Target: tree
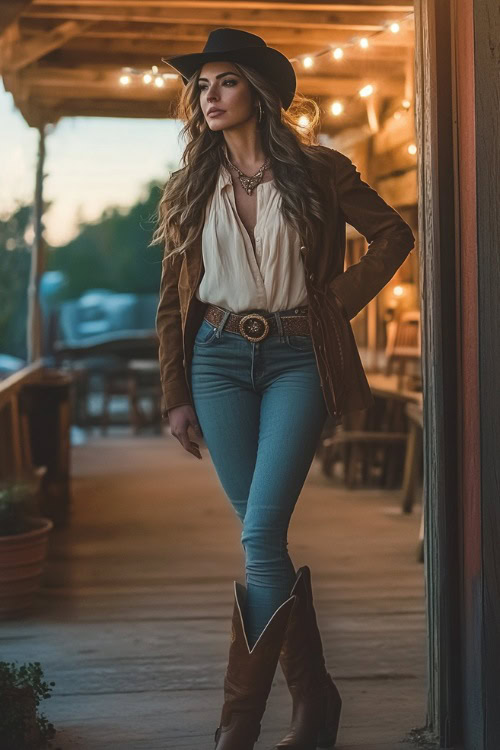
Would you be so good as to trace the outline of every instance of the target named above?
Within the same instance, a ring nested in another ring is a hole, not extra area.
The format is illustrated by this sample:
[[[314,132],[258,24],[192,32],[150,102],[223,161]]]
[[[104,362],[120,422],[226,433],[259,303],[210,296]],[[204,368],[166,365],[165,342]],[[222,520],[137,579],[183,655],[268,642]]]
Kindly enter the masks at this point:
[[[49,251],[47,270],[59,270],[65,274],[67,280],[66,297],[73,298],[92,288],[104,288],[119,292],[154,293],[158,291],[161,272],[161,260],[163,251],[160,246],[148,247],[155,227],[154,216],[161,195],[162,185],[156,180],[147,184],[143,195],[135,205],[126,210],[110,207],[105,209],[97,222],[79,224],[79,235],[65,245]]]
[[[155,227],[155,215],[162,190],[162,183],[154,179],[148,183],[138,201],[128,209],[106,208],[96,222],[78,224],[79,234],[66,245],[55,248],[46,247],[46,271],[59,271],[64,274],[65,284],[60,299],[76,298],[91,288],[105,288],[116,292],[157,293],[160,281],[163,250],[161,246],[148,247]],[[32,205],[20,205],[12,215],[0,221],[0,352],[26,359],[27,292],[29,280],[31,252],[30,226],[32,217]]]

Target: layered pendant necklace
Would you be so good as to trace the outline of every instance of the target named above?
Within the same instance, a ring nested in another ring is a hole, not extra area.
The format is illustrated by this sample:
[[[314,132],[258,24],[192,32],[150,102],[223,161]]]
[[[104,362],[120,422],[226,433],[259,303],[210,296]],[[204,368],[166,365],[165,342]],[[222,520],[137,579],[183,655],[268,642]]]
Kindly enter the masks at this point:
[[[256,186],[260,184],[263,178],[264,172],[270,165],[270,159],[268,156],[255,175],[251,176],[246,175],[236,166],[229,160],[226,153],[225,158],[229,166],[233,168],[238,174],[239,179],[242,186],[249,196],[251,195]]]

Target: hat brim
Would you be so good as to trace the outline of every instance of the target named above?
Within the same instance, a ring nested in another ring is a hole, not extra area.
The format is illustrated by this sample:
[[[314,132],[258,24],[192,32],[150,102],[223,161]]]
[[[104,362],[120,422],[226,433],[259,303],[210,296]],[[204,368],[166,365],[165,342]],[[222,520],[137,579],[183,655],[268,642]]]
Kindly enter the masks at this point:
[[[218,51],[195,53],[162,57],[161,60],[169,65],[181,74],[184,84],[207,62],[227,61],[238,62],[249,65],[272,81],[280,96],[283,108],[287,110],[293,99],[296,88],[296,76],[292,65],[286,56],[277,50],[268,46],[264,47],[251,47],[223,52]]]

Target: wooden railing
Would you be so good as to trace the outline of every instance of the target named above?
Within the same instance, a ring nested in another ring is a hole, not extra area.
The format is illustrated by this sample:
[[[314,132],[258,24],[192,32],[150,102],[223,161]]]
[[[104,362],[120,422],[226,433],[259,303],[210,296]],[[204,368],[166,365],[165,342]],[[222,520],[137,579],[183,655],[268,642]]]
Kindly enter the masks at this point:
[[[71,394],[72,375],[68,372],[47,367],[40,359],[0,382],[0,480],[36,479],[39,484],[39,503],[42,514],[48,517],[57,525],[63,525],[68,517],[70,497],[70,452]]]
[[[21,412],[20,405],[20,394],[26,384],[39,381],[45,368],[42,360],[38,360],[0,381],[0,478],[11,477],[19,478],[31,473],[33,469],[30,442],[30,435],[27,415]]]

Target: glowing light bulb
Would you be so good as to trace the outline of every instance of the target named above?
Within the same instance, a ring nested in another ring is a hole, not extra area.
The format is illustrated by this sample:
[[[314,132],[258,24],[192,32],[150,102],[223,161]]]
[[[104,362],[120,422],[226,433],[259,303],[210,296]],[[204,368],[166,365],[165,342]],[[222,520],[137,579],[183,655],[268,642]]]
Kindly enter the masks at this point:
[[[392,23],[390,26],[390,28],[391,32],[396,33],[397,33],[400,31],[400,27],[398,23]]]
[[[333,115],[337,116],[341,114],[344,110],[344,108],[341,102],[337,101],[336,101],[332,103],[331,107],[331,111]]]
[[[368,84],[359,91],[360,96],[362,97],[366,97],[373,93],[374,87],[370,84]]]
[[[400,285],[398,285],[394,287],[393,291],[393,295],[396,297],[400,297],[404,295],[404,288]]]
[[[299,119],[298,123],[301,128],[306,128],[309,126],[310,122],[309,118],[305,115],[302,115]]]
[[[363,48],[368,48],[369,44],[368,39],[366,38],[361,38],[359,42],[360,46]]]
[[[163,87],[165,82],[162,76],[157,76],[154,81],[156,86],[159,87]]]
[[[415,144],[410,144],[408,147],[408,153],[412,155],[415,155],[417,152],[417,148]]]
[[[152,75],[149,73],[145,73],[143,76],[143,82],[146,84],[150,84],[153,79]]]
[[[126,86],[124,85],[129,85],[131,81],[131,77],[128,75],[122,75],[119,80],[120,84]]]
[[[402,101],[402,105],[405,109],[409,109],[411,105],[411,103],[409,100],[405,99],[403,100]]]
[[[343,49],[339,47],[338,47],[333,50],[333,57],[336,59],[342,59],[344,55]]]
[[[393,116],[395,118],[393,119],[399,120],[401,117],[401,113],[399,110],[395,112]]]
[[[309,68],[313,66],[313,58],[309,56],[307,57],[305,57],[303,61],[303,64],[305,68]]]
[[[154,66],[153,64],[152,69],[153,74],[157,74],[159,69],[158,68],[155,64]]]

